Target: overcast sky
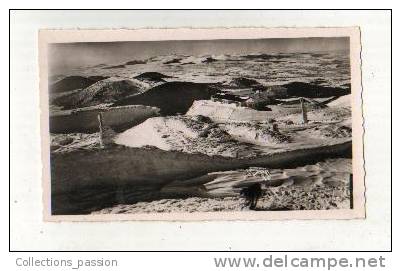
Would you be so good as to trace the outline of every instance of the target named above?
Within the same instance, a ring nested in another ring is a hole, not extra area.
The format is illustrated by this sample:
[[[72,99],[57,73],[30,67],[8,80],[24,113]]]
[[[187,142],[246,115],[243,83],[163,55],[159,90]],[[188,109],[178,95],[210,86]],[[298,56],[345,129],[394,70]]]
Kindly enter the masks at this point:
[[[49,69],[57,69],[61,68],[65,69],[88,65],[105,64],[115,64],[137,59],[146,59],[153,56],[175,54],[180,54],[198,56],[204,55],[237,54],[267,53],[308,52],[333,51],[345,51],[349,50],[349,38],[345,37],[337,38],[304,38],[272,39],[234,40],[226,40],[174,41],[140,41],[118,42],[69,43],[53,44],[49,45]]]

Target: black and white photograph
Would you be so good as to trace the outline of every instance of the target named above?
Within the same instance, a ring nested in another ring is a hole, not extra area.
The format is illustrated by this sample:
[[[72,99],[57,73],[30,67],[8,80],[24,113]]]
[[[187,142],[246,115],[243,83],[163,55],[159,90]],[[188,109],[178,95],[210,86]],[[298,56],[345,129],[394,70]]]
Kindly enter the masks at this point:
[[[195,29],[186,31],[187,39],[172,34],[159,39],[140,40],[146,31],[125,30],[118,41],[99,29],[94,35],[82,30],[71,31],[62,39],[53,38],[64,35],[63,30],[42,30],[39,36],[40,49],[43,162],[44,214],[46,219],[68,219],[75,216],[90,220],[137,219],[165,220],[174,219],[233,219],[350,218],[364,218],[364,186],[362,160],[362,113],[359,99],[361,91],[358,29],[353,28],[295,29],[237,30],[238,34],[225,35],[223,30],[214,30],[214,36],[200,35]],[[263,35],[250,37],[253,30]]]

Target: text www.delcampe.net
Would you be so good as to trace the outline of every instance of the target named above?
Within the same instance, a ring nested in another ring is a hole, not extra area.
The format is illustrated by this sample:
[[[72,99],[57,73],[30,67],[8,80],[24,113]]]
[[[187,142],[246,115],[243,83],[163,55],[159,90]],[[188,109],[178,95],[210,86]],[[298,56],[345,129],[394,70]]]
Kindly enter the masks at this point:
[[[325,268],[328,270],[335,268],[350,268],[385,267],[385,259],[383,256],[375,257],[333,257],[290,257],[288,254],[281,257],[275,257],[271,256],[258,258],[253,257],[214,257],[213,259],[216,268],[274,268],[286,268],[290,267],[297,268]]]

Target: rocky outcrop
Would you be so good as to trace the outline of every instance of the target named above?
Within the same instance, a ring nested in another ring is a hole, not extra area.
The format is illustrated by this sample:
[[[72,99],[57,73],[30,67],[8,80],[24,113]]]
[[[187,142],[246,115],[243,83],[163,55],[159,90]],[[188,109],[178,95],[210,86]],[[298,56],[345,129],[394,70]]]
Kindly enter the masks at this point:
[[[205,63],[210,63],[218,61],[218,60],[211,57],[206,57],[205,59],[200,62]]]
[[[257,90],[261,90],[265,88],[262,84],[257,81],[256,80],[243,77],[237,77],[239,78],[234,78],[230,83],[229,85],[233,87],[244,88],[251,88]]]
[[[252,167],[244,169],[220,172],[214,172],[195,178],[183,181],[175,181],[170,183],[163,187],[162,192],[173,195],[188,195],[192,190],[192,196],[215,197],[239,196],[242,189],[259,182],[264,188],[271,187],[289,186],[291,190],[296,188],[296,186],[307,187],[312,187],[316,185],[326,185],[332,188],[342,184],[349,185],[349,177],[352,172],[352,166],[351,159],[347,158],[339,158],[337,159],[330,159],[310,165],[295,168],[279,169],[269,169],[261,167]]]
[[[49,93],[57,93],[69,91],[78,89],[82,89],[87,87],[97,82],[98,81],[105,79],[105,77],[101,76],[93,76],[86,78],[88,77],[78,76],[69,76],[60,80],[53,84],[49,85]]]
[[[116,69],[125,68],[125,65],[123,64],[120,65],[108,66],[101,69]]]
[[[163,62],[163,64],[176,64],[181,63],[179,62],[183,59],[177,58],[176,58]]]
[[[92,106],[107,103],[112,103],[131,95],[141,93],[151,86],[145,82],[133,79],[125,79],[116,77],[99,81],[80,91],[76,92],[53,99],[52,104],[63,107],[64,109],[68,109]]]
[[[320,98],[336,96],[341,96],[350,94],[351,90],[349,88],[327,87],[301,82],[293,82],[288,84],[283,85],[287,90],[288,97],[289,96],[305,97],[312,98]]]
[[[210,99],[211,96],[217,92],[217,90],[208,84],[187,82],[166,82],[166,83],[156,86],[145,92],[139,95],[132,96],[118,101],[113,106],[129,105],[140,104],[140,105],[155,106],[159,108],[162,115],[173,115],[179,113],[186,113],[187,111],[195,100],[199,100]]]
[[[134,65],[140,64],[144,64],[148,63],[144,60],[131,60],[133,61],[129,61],[124,64],[127,65]]]
[[[164,78],[172,78],[172,76],[165,75],[161,73],[155,72],[146,72],[144,73],[143,73],[134,77],[135,79],[154,82],[160,83],[158,82],[165,82]]]

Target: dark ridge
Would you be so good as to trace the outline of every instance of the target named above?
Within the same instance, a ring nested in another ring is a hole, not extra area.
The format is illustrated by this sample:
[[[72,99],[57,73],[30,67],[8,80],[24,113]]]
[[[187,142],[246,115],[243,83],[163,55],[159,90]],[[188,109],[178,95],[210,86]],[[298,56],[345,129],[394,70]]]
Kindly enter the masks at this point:
[[[249,88],[260,89],[264,89],[264,86],[257,81],[253,79],[249,79],[244,77],[237,77],[239,78],[234,78],[230,83],[230,85],[241,88]]]
[[[217,93],[211,97],[214,99],[219,100],[226,100],[236,102],[245,102],[246,99],[244,99],[239,96],[228,93]]]
[[[113,106],[132,105],[140,105],[155,106],[159,108],[162,115],[173,115],[179,113],[186,113],[187,111],[195,100],[199,100],[210,99],[211,96],[217,92],[217,89],[208,84],[203,83],[181,82],[168,82],[155,87],[141,94],[125,98],[113,104]]]
[[[125,68],[125,65],[123,64],[119,65],[105,67],[102,69],[114,69]]]
[[[95,81],[95,82],[103,80],[109,78],[108,76],[89,76],[88,79]]]
[[[124,64],[127,65],[133,65],[142,64],[146,64],[147,62],[143,60],[131,60],[133,61],[129,61]]]
[[[331,61],[330,60],[330,64],[338,64],[336,65],[350,64],[345,61],[340,60],[336,59]]]
[[[349,83],[344,83],[346,84],[342,84],[341,87],[349,89],[351,88],[351,84]]]
[[[52,93],[56,93],[68,91],[85,88],[102,79],[97,80],[97,78],[88,78],[80,76],[69,76],[64,78],[49,86],[49,92]]]
[[[321,53],[311,53],[309,54],[313,57],[321,57],[327,54]]]
[[[279,63],[288,62],[286,60],[269,60],[270,63]]]
[[[208,57],[204,60],[202,60],[202,63],[210,63],[218,61],[218,60],[211,57]]]
[[[177,58],[170,60],[163,63],[164,64],[173,64],[180,63],[181,59]]]
[[[155,72],[146,72],[144,73],[143,73],[134,77],[136,79],[140,80],[144,80],[156,82],[166,82],[162,79],[167,78],[174,78],[171,76],[165,75],[161,73]]]
[[[341,96],[350,94],[351,92],[350,88],[325,87],[324,86],[314,85],[309,83],[299,82],[293,82],[288,84],[283,85],[287,90],[288,97],[289,96],[305,97],[312,98],[322,98],[334,96]]]
[[[196,64],[193,62],[188,62],[184,63],[181,63],[181,65],[187,65]]]
[[[312,84],[316,84],[318,85],[323,84],[328,82],[324,79],[322,78],[318,78],[314,80],[310,83]]]
[[[241,57],[248,59],[249,60],[255,60],[259,59],[268,60],[275,59],[273,60],[278,60],[282,58],[286,58],[292,56],[288,54],[268,55],[270,54],[251,54],[249,55],[245,55]]]
[[[108,66],[106,64],[102,63],[92,66],[95,67],[101,67]]]
[[[261,59],[268,60],[272,58],[274,58],[274,56],[273,55],[263,54],[258,54],[254,55],[245,55],[242,57],[250,60],[257,59]]]

